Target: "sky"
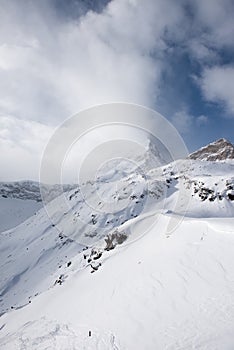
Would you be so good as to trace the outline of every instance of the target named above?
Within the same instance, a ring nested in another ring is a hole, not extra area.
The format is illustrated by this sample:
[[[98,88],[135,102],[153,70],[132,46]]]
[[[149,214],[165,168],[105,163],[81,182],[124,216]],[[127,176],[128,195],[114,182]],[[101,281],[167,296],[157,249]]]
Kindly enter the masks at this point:
[[[1,167],[0,180],[38,179],[38,171],[42,153],[47,142],[55,129],[69,117],[86,108],[104,103],[115,102],[123,102],[139,104],[156,110],[169,120],[178,130],[185,142],[190,152],[219,138],[223,137],[234,143],[234,0],[228,0],[96,0],[1,0],[0,5],[0,161]]]

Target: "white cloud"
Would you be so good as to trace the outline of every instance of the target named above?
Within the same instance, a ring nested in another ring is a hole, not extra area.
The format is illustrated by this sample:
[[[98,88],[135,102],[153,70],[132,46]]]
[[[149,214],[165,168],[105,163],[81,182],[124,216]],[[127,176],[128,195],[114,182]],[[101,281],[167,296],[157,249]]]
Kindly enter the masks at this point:
[[[201,115],[196,118],[196,122],[198,126],[202,126],[206,125],[209,121],[209,118],[205,115]]]
[[[234,43],[233,39],[234,35],[234,27],[233,18],[234,4],[233,0],[195,0],[191,1],[189,0],[184,2],[189,9],[189,14],[185,21],[184,25],[187,36],[184,37],[184,41],[181,46],[185,46],[190,57],[197,63],[201,65],[207,64],[210,66],[220,64],[222,60],[223,49],[228,50],[234,50]],[[190,20],[187,19],[190,15]]]
[[[11,115],[11,123],[8,119],[8,127],[0,130],[1,140],[1,146],[5,148],[1,155],[1,163],[3,158],[5,176],[9,167],[9,179],[11,176],[14,162],[20,152],[22,164],[26,158],[28,176],[23,170],[18,173],[31,179],[35,162],[31,156],[26,153],[25,143],[16,138],[24,133],[19,127],[22,119],[22,128],[37,130],[41,124],[55,126],[71,115],[82,109],[98,104],[116,101],[129,102],[155,107],[161,97],[161,85],[164,73],[171,69],[171,61],[173,53],[178,56],[184,51],[199,64],[217,64],[219,60],[218,50],[224,47],[233,48],[234,28],[232,14],[232,0],[178,0],[112,0],[102,13],[89,12],[77,19],[57,13],[53,6],[54,2],[45,0],[35,1],[2,0],[0,8],[0,115]],[[231,79],[225,69],[217,67],[205,69],[201,84],[202,90],[208,100],[213,101],[217,99],[228,105],[229,110],[233,111],[233,92]],[[182,133],[188,132],[194,120],[193,116],[183,109],[172,117],[173,121]],[[33,152],[36,146],[38,157],[44,141],[36,133],[34,138],[28,138],[27,148]],[[186,6],[193,9],[191,17],[185,10]],[[211,85],[218,80],[221,82],[219,87]],[[3,154],[8,154],[7,147],[10,153],[8,158]],[[29,158],[33,162],[30,168]],[[224,73],[217,74],[218,69]],[[31,121],[37,122],[36,127]],[[201,117],[200,123],[205,122]]]
[[[167,67],[167,54],[177,50],[176,43],[188,48],[188,53],[201,63],[212,60],[217,63],[218,53],[214,50],[225,45],[233,46],[234,29],[232,14],[232,0],[196,0],[192,1],[154,0],[112,0],[102,13],[89,12],[77,20],[58,15],[50,2],[43,0],[39,2],[2,0],[0,10],[1,31],[0,40],[0,112],[26,119],[41,121],[55,124],[81,109],[97,104],[113,101],[128,101],[155,107],[160,90],[161,74]],[[184,5],[192,7],[194,18],[190,18],[184,9]],[[165,36],[170,39],[166,45]],[[24,14],[30,12],[30,17]]]
[[[233,15],[234,5],[233,0],[195,0],[191,3],[194,9],[196,18],[196,25],[199,30],[204,32],[202,40],[205,39],[207,44],[211,47],[217,48],[219,49],[225,46],[232,47],[234,46],[233,38],[234,34]]]
[[[196,37],[188,42],[188,47],[191,57],[202,64],[207,63],[211,64],[212,62],[217,63],[215,62],[219,61],[219,57],[217,53],[213,48],[209,47],[207,42],[201,38]]]
[[[12,1],[2,1],[0,17],[5,35],[0,37],[0,108],[2,112],[15,115],[21,118],[32,119],[47,122],[62,120],[81,109],[97,104],[115,101],[133,102],[152,106],[157,96],[159,83],[164,64],[163,56],[166,46],[162,38],[165,30],[170,30],[180,19],[179,7],[172,1],[154,0],[139,1],[113,0],[101,14],[89,12],[77,21],[72,20],[67,21],[58,17],[45,1],[41,2],[41,7],[36,3]],[[26,13],[30,9],[30,16],[23,16],[23,8]]]
[[[0,116],[0,138],[1,160],[1,168],[0,181],[6,180],[10,181],[22,179],[23,180],[30,178],[31,179],[38,180],[38,171],[43,150],[46,143],[48,142],[49,138],[52,134],[53,128],[44,125],[34,121],[26,121],[10,116]]]
[[[164,56],[167,48],[163,39],[165,31],[171,31],[181,18],[180,6],[171,0],[147,0],[143,2],[138,0],[113,0],[102,13],[89,12],[76,20],[58,15],[50,2],[43,0],[38,2],[11,0],[2,0],[0,10],[1,31],[0,36],[0,114],[13,116],[1,118],[1,162],[3,170],[0,176],[11,179],[15,176],[15,160],[21,159],[17,169],[17,177],[22,178],[36,178],[38,171],[38,162],[47,137],[41,138],[41,133],[47,134],[47,125],[57,125],[71,115],[82,109],[98,104],[116,101],[137,103],[153,107],[158,94],[161,74],[165,68]],[[39,129],[44,127],[39,123],[44,123],[45,130]]]
[[[222,63],[223,57],[226,61],[229,55],[233,53],[234,47],[234,24],[233,20],[234,2],[231,0],[194,0],[193,5],[195,19],[195,23],[197,28],[197,33],[193,39],[188,44],[192,56],[201,64],[202,72],[201,77],[195,79],[202,91],[205,100],[216,103],[222,106],[224,110],[223,115],[233,115],[234,111],[234,67],[230,65],[223,65]]]
[[[191,126],[193,122],[194,117],[185,110],[187,109],[182,109],[182,110],[177,112],[172,116],[171,121],[172,123],[177,129],[180,133],[184,134],[188,132],[189,132]]]
[[[230,66],[216,66],[211,68],[206,68],[203,73],[201,80],[198,80],[201,86],[204,96],[208,101],[215,102],[220,102],[224,104],[227,108],[227,112],[232,114],[234,117],[234,67]]]

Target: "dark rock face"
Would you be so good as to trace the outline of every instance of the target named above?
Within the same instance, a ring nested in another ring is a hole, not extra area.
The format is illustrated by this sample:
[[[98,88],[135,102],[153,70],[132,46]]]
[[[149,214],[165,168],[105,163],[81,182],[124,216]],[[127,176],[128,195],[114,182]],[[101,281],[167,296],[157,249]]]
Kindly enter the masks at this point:
[[[228,141],[222,138],[208,145],[189,155],[190,160],[191,159],[199,160],[216,161],[220,161],[228,159],[234,159],[234,146]]]

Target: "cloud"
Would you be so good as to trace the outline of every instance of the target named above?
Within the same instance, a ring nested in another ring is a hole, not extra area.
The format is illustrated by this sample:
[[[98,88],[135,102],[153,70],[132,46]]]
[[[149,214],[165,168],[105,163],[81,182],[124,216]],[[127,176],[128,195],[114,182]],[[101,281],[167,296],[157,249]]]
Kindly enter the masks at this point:
[[[184,107],[183,109],[177,112],[171,117],[171,121],[172,123],[176,128],[183,136],[188,135],[191,133],[192,129],[194,129],[197,127],[203,127],[207,125],[209,121],[209,120],[208,116],[204,115],[195,116],[188,112],[187,108]]]
[[[182,110],[177,112],[172,116],[171,121],[172,123],[177,129],[180,133],[184,134],[188,132],[189,132],[191,126],[193,122],[194,117],[185,110],[187,109],[182,109]]]
[[[0,115],[0,138],[1,160],[1,171],[0,180],[3,181],[24,180],[28,178],[38,180],[38,171],[43,150],[45,145],[48,141],[53,132],[53,128],[34,121],[21,120],[12,116],[6,116]]]
[[[190,57],[197,62],[198,62],[203,65],[209,63],[209,64],[213,63],[217,63],[219,60],[219,56],[215,49],[213,47],[209,47],[209,45],[206,39],[198,38],[196,37],[194,38],[188,42],[188,46]]]
[[[180,7],[171,0],[147,0],[143,2],[136,0],[113,0],[99,13],[92,11],[82,11],[79,17],[63,15],[63,8],[57,9],[49,1],[32,2],[28,0],[19,1],[15,0],[10,1],[2,0],[0,10],[1,31],[0,36],[0,115],[9,117],[1,117],[1,146],[3,150],[1,153],[2,177],[11,179],[15,177],[15,160],[22,159],[17,167],[17,178],[35,178],[38,171],[40,155],[45,145],[47,137],[41,139],[41,133],[47,135],[51,127],[57,125],[71,115],[93,105],[116,101],[137,103],[153,107],[159,93],[161,76],[166,67],[164,57],[167,51],[164,36],[165,32],[172,31],[181,18]]]
[[[234,66],[214,66],[216,67],[208,68],[204,69],[201,80],[198,80],[202,89],[205,98],[209,101],[217,103],[222,103],[227,108],[227,112],[234,116]]]
[[[70,115],[84,108],[97,104],[115,101],[126,101],[156,107],[161,93],[162,76],[170,67],[173,54],[184,51],[199,64],[203,65],[208,62],[219,63],[220,50],[223,46],[233,47],[234,28],[232,16],[233,0],[189,0],[185,1],[159,0],[113,0],[105,7],[98,1],[99,12],[88,11],[84,1],[71,1],[67,5],[59,0],[34,2],[28,0],[16,1],[2,0],[0,11],[1,28],[0,41],[0,113],[14,115],[20,118],[34,120],[55,125]],[[30,12],[30,17],[24,14]]]
[[[69,5],[57,0],[34,2],[28,1],[2,0],[0,11],[1,28],[0,39],[0,112],[16,116],[23,119],[35,120],[54,125],[80,110],[93,105],[115,101],[133,102],[153,107],[157,106],[161,91],[162,76],[170,67],[172,56],[183,48],[187,50],[188,55],[201,64],[220,61],[217,49],[225,45],[233,45],[232,0],[195,1],[147,0],[143,2],[138,0],[112,0],[105,8],[98,2],[99,13],[92,11],[88,11],[84,1],[70,1]],[[186,7],[191,9],[192,16],[185,11]],[[24,16],[28,12],[30,16]]]
[[[60,18],[48,2],[33,3],[25,0],[21,2],[15,1],[10,2],[2,0],[0,17],[3,21],[3,34],[0,38],[1,45],[0,50],[1,55],[0,64],[0,108],[3,113],[14,115],[21,118],[53,123],[92,105],[115,101],[124,101],[147,105],[152,107],[159,92],[159,84],[162,72],[165,67],[163,58],[166,48],[163,38],[165,30],[170,31],[180,19],[179,7],[172,1],[153,0],[139,1],[114,0],[100,13],[90,11],[77,19]],[[30,16],[25,17],[23,13],[30,12]]]
[[[234,109],[233,96],[234,98],[234,86],[233,81],[234,73],[234,69],[232,65],[226,63],[232,61],[234,46],[234,25],[233,20],[234,2],[231,0],[209,0],[205,1],[199,0],[195,0],[192,5],[194,20],[197,28],[196,33],[188,45],[190,54],[200,66],[201,75],[195,79],[200,88],[204,98],[206,101],[215,103],[223,108],[224,113],[221,115],[233,115]]]
[[[9,116],[7,133],[5,126],[2,132],[5,136],[4,150],[11,149],[8,164],[10,178],[14,165],[13,148],[17,159],[18,152],[27,160],[28,176],[21,171],[27,177],[35,176],[31,171],[35,163],[26,152],[24,143],[17,140],[14,122],[18,128],[22,120],[22,127],[35,130],[43,123],[46,130],[56,126],[70,116],[85,108],[98,104],[120,101],[146,105],[169,115],[173,115],[172,120],[182,133],[187,133],[195,125],[206,123],[205,119],[199,117],[195,123],[194,111],[191,111],[186,99],[188,95],[184,90],[184,83],[194,74],[198,75],[203,72],[198,83],[207,101],[219,101],[233,111],[232,82],[231,84],[232,67],[227,74],[227,67],[222,67],[222,49],[228,52],[234,48],[233,4],[233,0],[144,0],[113,0],[109,2],[100,0],[90,7],[90,1],[73,0],[66,2],[59,0],[46,1],[12,0],[2,0],[0,10],[1,29],[0,34],[0,116]],[[38,145],[36,139],[28,139],[28,149],[37,148],[38,159],[44,141],[39,138]],[[7,157],[4,157],[4,173],[7,174]],[[23,131],[19,129],[19,135],[23,135]],[[29,167],[29,157],[33,165]],[[193,72],[194,66],[199,72]],[[219,88],[216,80],[220,81]]]
[[[193,12],[195,16],[196,25],[198,26],[198,31],[203,33],[202,38],[203,42],[205,40],[208,46],[218,49],[225,47],[234,47],[233,37],[234,37],[233,13],[234,9],[234,2],[231,0],[195,0],[190,3],[193,9]]]
[[[197,125],[200,127],[205,125],[209,122],[209,118],[205,115],[201,115],[197,117],[196,120]]]

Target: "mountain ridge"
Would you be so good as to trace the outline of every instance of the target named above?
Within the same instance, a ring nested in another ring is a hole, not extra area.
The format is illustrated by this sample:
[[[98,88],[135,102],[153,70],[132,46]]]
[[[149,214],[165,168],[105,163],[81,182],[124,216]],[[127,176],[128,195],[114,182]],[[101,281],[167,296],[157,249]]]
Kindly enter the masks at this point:
[[[224,138],[221,138],[211,143],[206,146],[202,147],[189,155],[189,158],[195,160],[217,161],[221,161],[229,159],[234,159],[234,147],[232,143]]]

